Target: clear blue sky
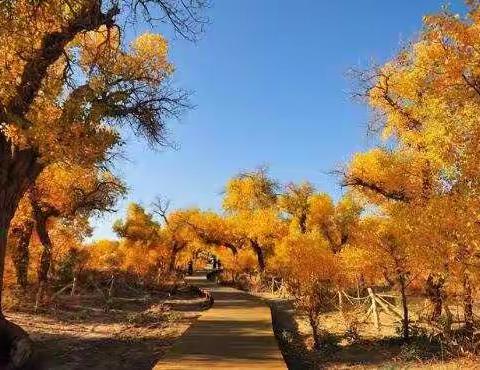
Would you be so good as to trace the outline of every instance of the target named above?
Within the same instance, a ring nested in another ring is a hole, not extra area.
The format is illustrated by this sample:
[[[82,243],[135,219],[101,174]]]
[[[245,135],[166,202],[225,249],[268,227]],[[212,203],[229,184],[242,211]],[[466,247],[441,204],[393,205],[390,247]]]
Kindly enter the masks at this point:
[[[341,193],[338,180],[328,172],[348,161],[354,152],[368,148],[373,142],[366,136],[367,108],[349,98],[353,83],[345,76],[349,68],[367,66],[372,60],[381,62],[394,55],[402,43],[412,38],[420,30],[422,17],[426,14],[438,11],[445,2],[437,0],[406,1],[356,0],[214,0],[214,5],[208,12],[212,22],[202,40],[196,44],[174,39],[170,41],[171,59],[176,66],[176,85],[195,91],[191,101],[197,106],[180,121],[170,123],[172,137],[181,145],[178,151],[153,152],[131,135],[126,151],[130,161],[118,164],[119,171],[131,189],[126,200],[120,203],[118,213],[95,220],[95,238],[112,237],[111,222],[123,215],[126,205],[133,200],[147,206],[158,193],[171,199],[174,207],[197,206],[208,209],[220,209],[222,188],[228,179],[240,171],[266,164],[270,166],[271,174],[282,182],[309,180],[321,190],[338,197]],[[463,1],[450,2],[452,10],[463,12]],[[166,34],[166,27],[155,30]]]

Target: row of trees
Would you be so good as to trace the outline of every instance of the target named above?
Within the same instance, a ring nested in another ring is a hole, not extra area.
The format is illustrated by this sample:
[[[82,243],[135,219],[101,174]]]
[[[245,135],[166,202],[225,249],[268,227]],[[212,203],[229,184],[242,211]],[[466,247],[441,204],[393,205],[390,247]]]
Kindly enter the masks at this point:
[[[154,280],[164,277],[178,269],[183,269],[189,260],[194,260],[200,255],[214,254],[219,257],[227,275],[235,282],[244,273],[261,277],[271,276],[283,279],[302,307],[307,310],[315,333],[319,333],[318,315],[327,307],[323,304],[339,289],[348,288],[359,276],[346,261],[346,254],[351,255],[349,247],[358,239],[357,233],[365,221],[361,218],[365,206],[360,198],[349,192],[335,204],[329,195],[317,191],[310,183],[290,184],[283,186],[269,176],[265,168],[254,171],[241,173],[226,184],[223,202],[223,212],[219,213],[192,208],[168,211],[168,203],[160,198],[153,203],[151,214],[137,204],[131,204],[125,219],[115,222],[114,229],[120,237],[119,241],[99,241],[85,248],[99,268],[111,271],[117,269]],[[366,233],[376,229],[372,226]]]
[[[357,290],[359,285],[396,287],[402,299],[404,336],[409,337],[409,323],[407,293],[409,287],[419,288],[425,291],[432,304],[430,318],[432,322],[439,321],[447,291],[458,292],[460,281],[464,289],[463,298],[466,324],[473,327],[473,307],[472,285],[464,285],[464,270],[452,270],[449,279],[434,267],[444,265],[438,261],[444,252],[422,246],[419,233],[427,231],[428,219],[411,226],[412,209],[397,209],[397,203],[388,203],[390,208],[376,206],[364,192],[364,188],[354,188],[335,203],[327,194],[319,192],[309,183],[281,185],[269,176],[265,168],[255,171],[242,173],[230,180],[225,189],[223,204],[224,212],[218,213],[193,209],[168,210],[169,203],[160,197],[153,203],[151,213],[136,203],[130,205],[125,218],[114,223],[114,230],[119,237],[118,241],[101,240],[90,245],[81,246],[81,234],[88,223],[82,224],[90,212],[100,208],[104,210],[112,198],[105,197],[105,193],[86,193],[93,199],[100,200],[94,208],[79,207],[92,202],[67,200],[79,214],[74,219],[79,243],[59,243],[57,250],[63,248],[56,256],[56,265],[63,265],[73,247],[85,257],[76,260],[69,279],[86,268],[111,273],[126,272],[145,282],[158,283],[205,252],[219,255],[227,272],[234,281],[243,273],[253,273],[282,279],[301,307],[307,311],[319,344],[320,338],[319,313],[332,307],[328,303],[341,290]],[[31,225],[39,222],[31,216],[33,205],[23,203],[15,219],[15,237],[11,238],[17,281],[20,286],[27,286],[28,248],[27,234],[44,247],[38,265],[38,280],[41,288],[47,280],[44,266],[47,254],[50,267],[52,243],[45,245],[37,226],[35,234]],[[51,234],[59,227],[64,228],[72,212],[69,207],[59,222],[58,214],[51,216],[55,221],[49,228]],[[113,196],[121,195],[122,187],[117,182],[112,182],[109,194]],[[70,224],[66,227],[72,232],[74,225]],[[70,194],[62,189],[62,196]],[[102,195],[96,199],[92,194]]]

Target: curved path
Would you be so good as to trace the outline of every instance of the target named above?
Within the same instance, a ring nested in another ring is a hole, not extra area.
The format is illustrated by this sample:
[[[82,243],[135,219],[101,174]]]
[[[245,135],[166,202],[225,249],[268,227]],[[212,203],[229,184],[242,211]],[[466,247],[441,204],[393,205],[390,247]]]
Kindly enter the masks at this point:
[[[155,366],[153,370],[180,369],[287,369],[272,330],[270,309],[258,299],[246,293],[236,289],[225,287],[221,287],[207,281],[204,276],[197,276],[189,279],[191,283],[210,291],[214,299],[214,305],[204,313],[200,317],[173,346],[163,359]]]

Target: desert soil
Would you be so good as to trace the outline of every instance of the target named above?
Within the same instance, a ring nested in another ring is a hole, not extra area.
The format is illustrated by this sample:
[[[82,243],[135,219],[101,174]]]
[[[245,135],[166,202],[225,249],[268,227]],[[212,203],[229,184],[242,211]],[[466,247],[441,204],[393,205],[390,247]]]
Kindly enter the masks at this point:
[[[95,296],[70,297],[66,296],[58,299],[54,305],[49,305],[49,309],[35,313],[27,309],[6,312],[7,318],[23,327],[35,342],[36,351],[34,368],[40,370],[76,370],[93,369],[104,370],[123,369],[150,370],[166,351],[198,317],[202,311],[208,308],[205,297],[199,296],[198,292],[187,287],[183,287],[172,296],[161,293],[151,295],[147,300],[127,298],[123,299],[113,299],[107,312],[101,297]]]

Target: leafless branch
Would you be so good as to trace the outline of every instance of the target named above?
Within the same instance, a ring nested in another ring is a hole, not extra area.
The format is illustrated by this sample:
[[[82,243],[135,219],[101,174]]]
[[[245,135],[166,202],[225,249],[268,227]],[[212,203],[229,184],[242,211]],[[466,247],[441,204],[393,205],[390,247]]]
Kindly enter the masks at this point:
[[[168,211],[170,207],[171,203],[170,199],[160,195],[158,195],[152,204],[153,209],[153,213],[157,215],[162,218],[162,219],[167,226],[169,225],[168,215]]]

